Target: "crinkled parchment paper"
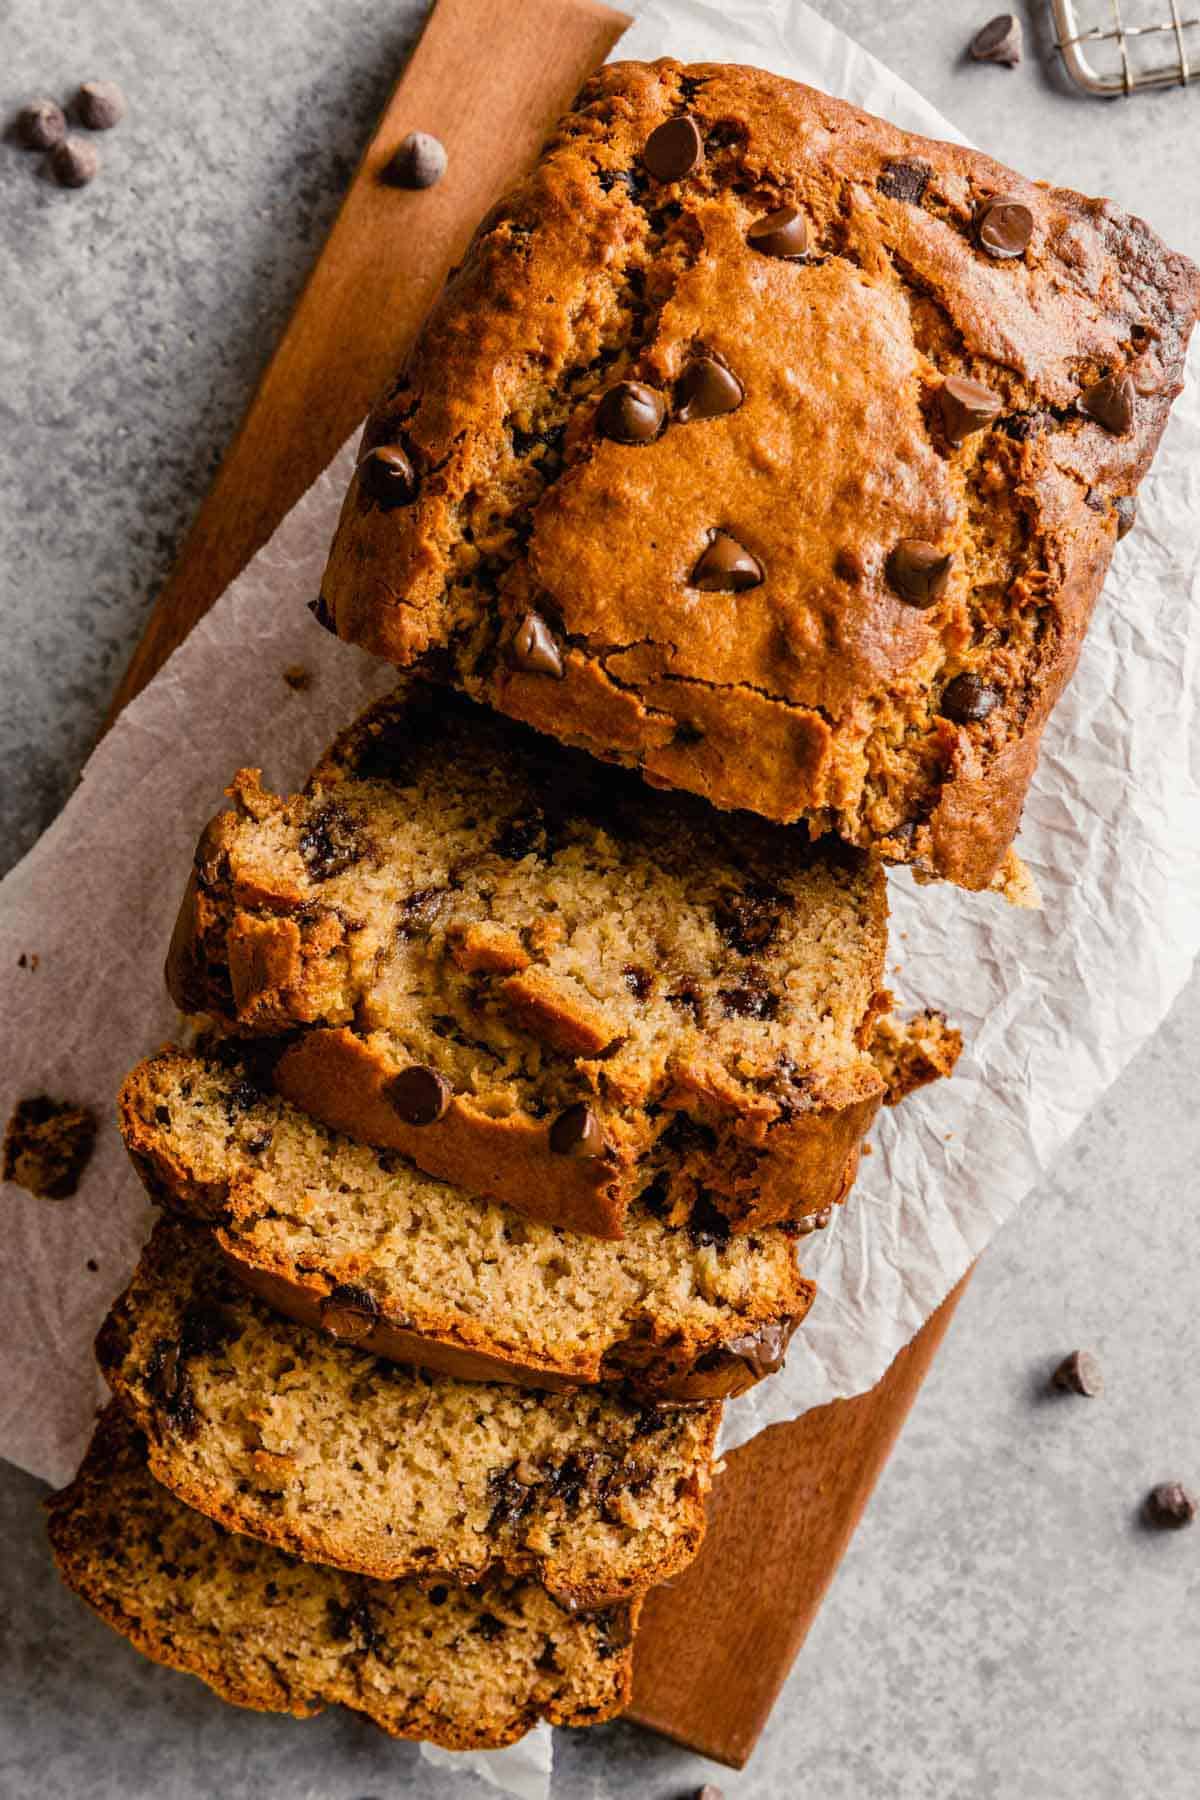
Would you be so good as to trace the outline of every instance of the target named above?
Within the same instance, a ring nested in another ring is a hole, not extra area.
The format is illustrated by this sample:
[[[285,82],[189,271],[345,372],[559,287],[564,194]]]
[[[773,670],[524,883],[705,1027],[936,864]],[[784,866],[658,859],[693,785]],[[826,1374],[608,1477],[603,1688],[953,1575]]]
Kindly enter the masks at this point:
[[[804,1246],[822,1293],[780,1376],[731,1409],[731,1444],[814,1404],[869,1388],[1046,1169],[1182,988],[1200,941],[1200,746],[1194,706],[1200,537],[1200,404],[1194,375],[1141,494],[1139,528],[1120,546],[1073,684],[1050,725],[1019,841],[1045,896],[1042,914],[1011,911],[998,900],[893,879],[893,953],[901,994],[948,1008],[969,1043],[957,1076],[884,1116],[856,1192],[836,1229]],[[239,763],[262,764],[272,783],[296,783],[336,728],[389,685],[388,671],[326,636],[308,614],[351,463],[349,446],[99,747],[64,813],[0,887],[0,1111],[41,1090],[92,1103],[106,1124],[79,1197],[55,1205],[6,1187],[0,1286],[0,1454],[57,1483],[75,1468],[100,1394],[89,1345],[105,1307],[130,1270],[150,1217],[116,1139],[112,1099],[124,1071],[177,1027],[159,972],[196,837]],[[797,0],[741,0],[723,5],[651,0],[617,54],[756,62],[823,87],[920,132],[956,135],[924,101]],[[501,1756],[455,1760],[526,1798],[546,1792],[549,1734],[540,1731]],[[293,663],[312,671],[311,689],[295,693],[282,678]]]

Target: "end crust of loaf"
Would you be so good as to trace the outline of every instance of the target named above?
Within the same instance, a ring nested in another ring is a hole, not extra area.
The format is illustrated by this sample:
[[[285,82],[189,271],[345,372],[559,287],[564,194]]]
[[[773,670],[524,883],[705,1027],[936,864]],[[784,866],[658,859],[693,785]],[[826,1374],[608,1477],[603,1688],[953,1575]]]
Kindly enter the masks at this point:
[[[227,1270],[207,1229],[166,1219],[157,1226],[128,1288],[111,1309],[96,1341],[100,1369],[126,1415],[145,1436],[150,1472],[181,1500],[224,1526],[314,1562],[389,1581],[416,1576],[471,1584],[497,1574],[535,1578],[564,1605],[609,1606],[674,1576],[693,1559],[701,1543],[721,1405],[651,1409],[599,1388],[554,1396],[494,1384],[464,1383],[398,1367],[299,1326],[260,1305]]]
[[[1030,181],[973,150],[916,137],[820,92],[749,67],[609,64],[589,82],[529,176],[489,213],[399,375],[371,416],[322,587],[323,616],[338,633],[403,667],[426,666],[539,730],[639,768],[649,781],[829,832],[972,890],[991,887],[1015,833],[1047,719],[1072,672],[1116,541],[1134,522],[1135,496],[1178,392],[1200,290],[1196,268],[1114,204]],[[701,153],[678,180],[654,175],[644,160],[651,132],[680,113],[694,119]],[[604,399],[621,381],[638,383],[663,416],[642,442],[605,422]],[[952,558],[936,592],[903,593],[889,559],[904,541]],[[734,378],[733,409],[687,417],[688,384],[700,357]],[[696,573],[718,530],[741,547],[744,578],[714,592]],[[375,491],[373,451],[400,448],[414,472],[400,505]],[[799,213],[798,242],[771,255],[755,242],[754,223],[782,207]],[[991,253],[988,224],[1001,201],[1027,229]],[[986,389],[985,417],[955,419],[953,382]]]
[[[425,1740],[453,1750],[497,1748],[513,1742],[539,1721],[584,1726],[612,1717],[628,1703],[639,1600],[601,1612],[565,1612],[535,1582],[503,1581],[475,1588],[378,1581],[300,1562],[283,1552],[230,1533],[169,1494],[148,1473],[142,1442],[114,1404],[103,1414],[84,1462],[71,1484],[47,1502],[50,1544],[62,1578],[101,1618],[149,1659],[198,1677],[232,1705],[308,1718],[337,1703],[362,1713],[392,1737]]]

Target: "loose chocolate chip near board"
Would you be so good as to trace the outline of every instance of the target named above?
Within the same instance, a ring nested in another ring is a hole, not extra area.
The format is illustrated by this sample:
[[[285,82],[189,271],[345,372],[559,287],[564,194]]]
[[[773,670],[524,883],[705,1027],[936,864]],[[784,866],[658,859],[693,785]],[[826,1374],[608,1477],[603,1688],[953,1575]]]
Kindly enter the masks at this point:
[[[536,611],[530,611],[525,614],[513,638],[511,649],[511,661],[514,667],[526,673],[545,674],[561,680],[565,672],[560,646],[546,622]]]
[[[93,146],[79,137],[69,136],[56,144],[50,152],[50,168],[56,182],[64,188],[80,188],[89,184],[99,172],[100,159]]]
[[[1143,1506],[1143,1515],[1148,1525],[1155,1529],[1166,1530],[1181,1529],[1192,1524],[1196,1517],[1197,1501],[1191,1492],[1179,1482],[1168,1482],[1157,1485],[1147,1496]]]
[[[1129,374],[1104,378],[1084,391],[1078,402],[1079,410],[1099,424],[1112,435],[1123,436],[1131,430],[1134,421],[1135,393],[1134,382]]]
[[[550,1128],[549,1147],[554,1154],[586,1160],[601,1156],[605,1147],[602,1127],[591,1107],[582,1102],[571,1106],[561,1113]]]
[[[724,364],[709,356],[695,357],[686,365],[677,383],[675,395],[675,418],[680,423],[710,419],[732,412],[740,406],[744,397],[744,390],[739,380]]]
[[[1088,1350],[1078,1350],[1065,1357],[1052,1374],[1052,1385],[1057,1389],[1086,1397],[1099,1397],[1104,1391],[1103,1375],[1097,1358]]]
[[[999,415],[1003,404],[1000,396],[982,384],[967,378],[952,376],[947,378],[938,392],[938,403],[946,438],[953,447],[960,447],[968,436],[985,428]]]
[[[374,1296],[368,1289],[354,1284],[337,1284],[321,1302],[320,1315],[322,1325],[336,1338],[342,1341],[357,1342],[368,1337],[378,1321],[379,1309]]]
[[[985,720],[1002,699],[999,691],[985,683],[979,675],[968,671],[954,678],[943,691],[940,709],[942,715],[953,722],[964,725]]]
[[[400,446],[386,445],[372,449],[359,465],[358,471],[360,483],[367,496],[385,510],[409,504],[416,498],[418,487],[417,477],[410,458]]]
[[[108,81],[94,81],[83,83],[76,93],[73,109],[75,117],[89,130],[107,130],[116,126],[126,114],[127,106],[123,93],[115,83]]]
[[[66,137],[67,125],[63,109],[50,98],[37,98],[27,103],[18,113],[15,122],[15,134],[22,147],[32,150],[48,150]]]
[[[999,195],[986,203],[978,213],[977,232],[981,247],[992,257],[999,260],[1014,259],[1022,256],[1032,237],[1034,225],[1034,214],[1026,204],[1014,196]]]
[[[448,165],[447,151],[441,141],[431,134],[419,131],[410,133],[402,140],[386,168],[386,178],[392,185],[412,190],[426,190],[440,181]]]
[[[747,234],[747,240],[751,248],[763,254],[782,259],[803,257],[807,251],[808,239],[807,221],[803,213],[795,206],[785,206],[761,217],[752,224]]]
[[[691,115],[685,114],[666,121],[651,133],[644,147],[641,161],[648,172],[657,182],[668,183],[681,180],[693,170],[701,160],[703,149],[701,135],[695,119]]]
[[[666,417],[666,405],[662,394],[647,384],[635,381],[621,381],[605,394],[597,409],[596,428],[600,436],[616,442],[631,445],[641,445],[651,442],[659,433]]]
[[[716,530],[692,571],[688,584],[705,592],[741,592],[761,584],[764,578],[763,568],[756,558],[726,532]]]
[[[418,1128],[438,1123],[445,1116],[453,1097],[452,1087],[436,1070],[417,1063],[391,1078],[383,1086],[383,1095],[389,1105],[405,1123]]]
[[[1020,19],[1011,13],[1004,13],[993,18],[978,31],[970,44],[969,53],[973,60],[1013,67],[1020,63],[1023,50],[1023,29]]]
[[[919,539],[901,539],[889,554],[886,566],[888,581],[899,597],[907,604],[922,611],[933,606],[946,589],[953,560],[952,554],[940,551],[936,546]]]

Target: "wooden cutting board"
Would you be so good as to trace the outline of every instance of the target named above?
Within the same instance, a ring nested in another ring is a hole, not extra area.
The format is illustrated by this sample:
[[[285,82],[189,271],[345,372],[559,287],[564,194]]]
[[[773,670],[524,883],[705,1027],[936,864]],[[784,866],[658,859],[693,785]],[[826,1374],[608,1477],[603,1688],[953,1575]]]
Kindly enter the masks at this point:
[[[486,208],[534,158],[549,128],[593,68],[607,57],[629,20],[595,0],[440,0],[379,123],[289,325],[199,512],[114,700],[111,718],[137,693],[256,552],[354,429],[391,375],[435,294]],[[948,1299],[869,1395],[816,1410],[794,1424],[772,1428],[730,1458],[713,1496],[707,1542],[693,1569],[649,1598],[636,1654],[633,1718],[719,1761],[741,1767],[752,1750],[948,1324],[961,1288]],[[412,129],[430,130],[448,146],[449,169],[441,184],[423,193],[399,192],[380,178],[398,143]]]

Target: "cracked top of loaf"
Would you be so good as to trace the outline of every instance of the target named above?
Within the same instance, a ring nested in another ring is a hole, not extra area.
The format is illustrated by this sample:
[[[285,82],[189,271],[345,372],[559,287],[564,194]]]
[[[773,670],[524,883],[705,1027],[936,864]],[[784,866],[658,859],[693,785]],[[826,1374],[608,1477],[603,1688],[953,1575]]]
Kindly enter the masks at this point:
[[[1115,541],[1134,520],[1134,497],[1178,388],[1198,295],[1196,269],[1113,204],[1028,181],[976,152],[915,137],[826,95],[749,67],[612,64],[590,80],[530,174],[489,214],[369,427],[330,558],[319,615],[332,629],[401,665],[421,663],[540,730],[641,768],[648,779],[844,838],[970,888],[1003,883],[1042,728],[1074,662]]]

